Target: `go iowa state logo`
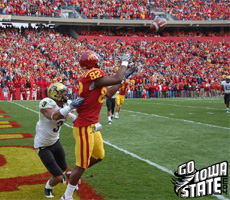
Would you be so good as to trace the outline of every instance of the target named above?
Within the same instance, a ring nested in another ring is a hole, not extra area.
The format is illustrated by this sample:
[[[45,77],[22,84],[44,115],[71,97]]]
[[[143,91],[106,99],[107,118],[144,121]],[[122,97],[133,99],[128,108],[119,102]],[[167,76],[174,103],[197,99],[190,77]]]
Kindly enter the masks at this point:
[[[20,145],[5,145],[0,147],[0,200],[6,200],[4,199],[13,200],[18,199],[25,200],[29,199],[38,200],[47,199],[44,194],[44,186],[48,179],[50,179],[51,175],[44,166],[41,161],[34,148],[30,146]],[[76,200],[85,199],[83,200],[90,199],[101,200],[104,198],[100,195],[95,193],[94,189],[89,186],[83,180],[76,194],[74,194],[74,199]],[[11,140],[26,139],[30,138],[33,139],[33,135],[29,133],[7,133],[5,134],[0,134],[0,140]],[[0,129],[8,129],[19,128],[21,125],[14,121],[0,121]],[[54,188],[54,200],[61,198],[65,191],[67,185],[59,184]]]

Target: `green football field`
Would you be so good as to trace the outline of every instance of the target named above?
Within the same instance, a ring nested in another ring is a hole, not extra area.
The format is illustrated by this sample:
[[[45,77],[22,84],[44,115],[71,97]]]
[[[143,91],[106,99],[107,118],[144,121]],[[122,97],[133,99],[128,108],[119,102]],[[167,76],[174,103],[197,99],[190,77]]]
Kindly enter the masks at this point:
[[[86,171],[81,179],[90,184],[93,188],[107,200],[166,200],[183,199],[178,197],[174,191],[174,185],[172,181],[173,172],[177,171],[179,165],[193,160],[197,170],[225,161],[230,162],[230,113],[225,113],[225,105],[222,98],[176,98],[170,99],[126,99],[121,110],[119,119],[114,119],[112,125],[108,124],[106,107],[104,103],[101,113],[100,121],[103,127],[101,131],[104,141],[104,145],[106,153],[104,160]],[[38,107],[39,101],[23,101],[3,102],[3,100],[0,104],[1,109],[11,116],[10,120],[16,121],[23,127],[19,128],[14,128],[13,133],[30,133],[35,136],[35,125],[38,119]],[[72,122],[68,122],[62,126],[60,140],[65,149],[69,168],[72,169],[75,163],[74,148],[75,141],[72,135]],[[33,139],[29,138],[22,140],[0,140],[0,146],[7,145],[22,145],[33,146]],[[230,199],[230,180],[228,177],[228,194],[217,195],[211,195],[199,198],[204,200],[213,199]],[[1,133],[12,133],[12,129],[0,129]],[[228,171],[230,174],[230,168],[228,165]]]

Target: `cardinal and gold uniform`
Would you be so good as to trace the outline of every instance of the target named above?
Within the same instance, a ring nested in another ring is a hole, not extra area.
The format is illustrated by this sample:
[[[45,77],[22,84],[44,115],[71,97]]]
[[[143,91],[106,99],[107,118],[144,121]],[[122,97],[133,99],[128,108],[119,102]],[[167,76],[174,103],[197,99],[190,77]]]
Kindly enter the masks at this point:
[[[106,95],[107,89],[106,87],[94,87],[94,81],[99,78],[106,76],[103,71],[97,68],[92,68],[83,74],[79,80],[79,96],[85,98],[85,102],[77,109],[78,117],[74,125],[73,132],[74,137],[76,141],[75,150],[76,161],[76,165],[82,168],[88,168],[91,156],[96,159],[103,159],[105,154],[104,150],[103,141],[100,131],[94,132],[94,126],[99,120],[100,113],[103,103],[104,96]]]
[[[122,85],[119,90],[119,93],[116,94],[116,101],[117,107],[118,105],[121,109],[123,103],[124,103],[125,98],[125,94],[127,86],[128,86],[128,82],[126,80]]]

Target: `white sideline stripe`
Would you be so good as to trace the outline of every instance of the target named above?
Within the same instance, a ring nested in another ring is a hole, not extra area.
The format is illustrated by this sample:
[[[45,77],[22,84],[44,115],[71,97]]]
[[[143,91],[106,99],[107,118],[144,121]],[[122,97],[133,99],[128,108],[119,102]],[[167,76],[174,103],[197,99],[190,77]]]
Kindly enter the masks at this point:
[[[15,104],[21,107],[31,111],[35,113],[39,114],[39,112],[31,109],[22,105],[19,104],[15,102],[9,102]],[[68,127],[72,128],[74,128],[66,123],[63,123]]]
[[[123,149],[118,147],[119,146],[114,145],[109,142],[104,140],[104,143],[122,152],[131,156],[147,163],[158,168],[159,169],[172,175],[173,175],[173,172],[164,167],[161,166],[146,159],[142,158],[135,154]],[[14,102],[12,102],[12,103],[24,108],[38,114],[40,113],[29,108]],[[72,128],[74,127],[72,126],[71,126],[68,124],[64,123],[67,127]]]
[[[117,147],[119,146],[114,145],[107,141],[103,140],[103,142],[109,146],[110,146],[128,155],[130,155],[130,156],[147,163],[148,164],[157,168],[171,175],[174,175],[174,173],[170,170],[164,167],[157,164],[146,159],[142,158],[139,156],[124,149]],[[9,102],[15,104],[26,109],[38,114],[40,113],[29,108],[14,102]],[[221,200],[230,200],[230,199],[223,197],[225,196],[219,195],[211,195]],[[65,123],[63,124],[70,128],[72,128],[74,127],[69,125]]]
[[[191,123],[202,125],[211,127],[216,128],[224,129],[229,130],[230,130],[230,128],[226,127],[219,126],[208,124],[203,123],[199,122],[197,122],[189,120],[182,119],[176,118],[172,118],[165,116],[164,116],[153,114],[144,113],[140,112],[134,111],[122,109],[124,111],[133,113],[145,115],[152,116],[160,118],[162,118],[174,120],[186,122]]]
[[[137,159],[145,162],[159,169],[172,175],[174,175],[174,173],[168,169],[153,162],[152,162],[149,160],[142,158],[139,156],[124,149],[117,147],[119,146],[114,145],[107,141],[104,141],[104,143],[124,153],[133,157]]]
[[[203,109],[214,110],[221,110],[217,108],[204,107],[194,106],[186,106],[175,104],[166,104],[169,105],[176,107],[180,107],[191,108]],[[163,103],[157,103],[155,104],[166,105]]]
[[[201,109],[214,110],[219,110],[221,109],[215,108],[206,107],[194,106],[187,106],[175,104],[168,104],[162,103],[154,102],[154,104],[163,105],[168,105],[176,107],[180,107],[191,108]],[[153,103],[145,102],[145,104],[151,104]],[[139,104],[142,102],[138,102]],[[224,110],[223,108],[222,110]]]

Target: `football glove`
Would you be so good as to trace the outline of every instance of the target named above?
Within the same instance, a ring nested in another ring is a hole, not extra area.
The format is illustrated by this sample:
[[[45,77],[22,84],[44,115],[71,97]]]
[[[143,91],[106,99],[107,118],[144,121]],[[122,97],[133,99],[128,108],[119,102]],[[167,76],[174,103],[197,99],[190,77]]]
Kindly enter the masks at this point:
[[[86,99],[82,97],[80,98],[75,99],[70,103],[69,107],[70,105],[71,110],[74,109],[78,108],[85,100]]]
[[[139,71],[136,69],[138,68],[134,66],[129,68],[131,69],[127,71],[126,72],[124,78],[126,79],[135,72]]]
[[[119,57],[116,57],[122,61],[129,61],[130,60],[132,56],[131,57],[130,53],[126,53],[121,56]]]

